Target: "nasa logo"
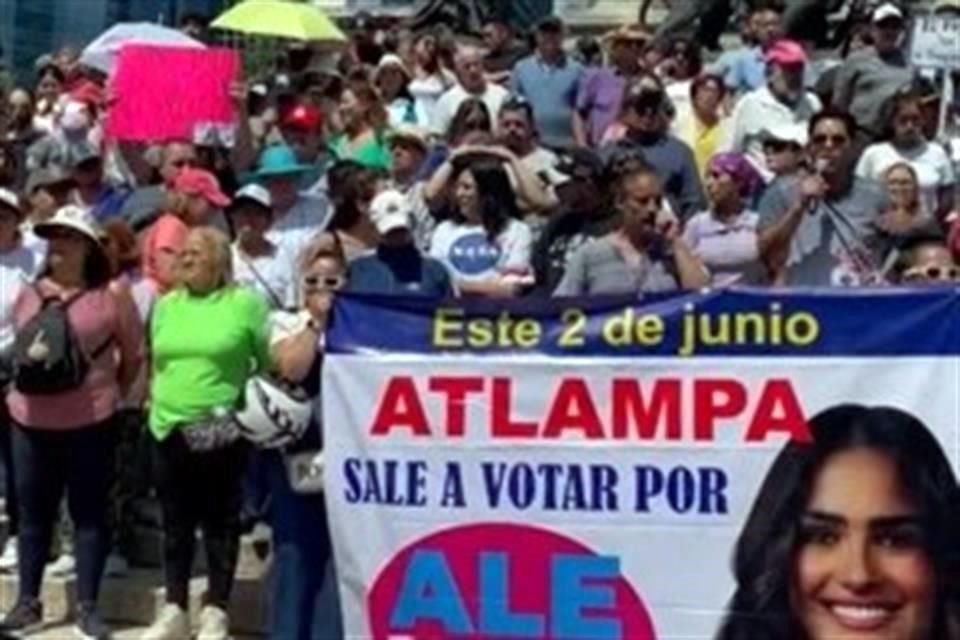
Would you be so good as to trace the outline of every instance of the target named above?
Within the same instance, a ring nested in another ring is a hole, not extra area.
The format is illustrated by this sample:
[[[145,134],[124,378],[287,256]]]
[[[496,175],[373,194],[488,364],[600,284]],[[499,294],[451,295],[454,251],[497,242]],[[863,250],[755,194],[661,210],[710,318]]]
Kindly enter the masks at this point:
[[[490,243],[485,233],[481,231],[463,236],[456,240],[449,251],[449,261],[457,271],[468,276],[482,274],[495,268],[501,255],[500,248]]]

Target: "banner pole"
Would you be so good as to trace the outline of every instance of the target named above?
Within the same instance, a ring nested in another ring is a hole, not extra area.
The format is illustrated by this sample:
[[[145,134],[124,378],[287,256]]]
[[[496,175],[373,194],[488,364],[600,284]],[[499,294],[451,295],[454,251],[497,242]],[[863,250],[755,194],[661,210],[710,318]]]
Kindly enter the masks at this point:
[[[938,133],[938,139],[942,139],[946,134],[949,114],[954,100],[954,93],[956,89],[953,76],[952,69],[948,67],[943,69],[943,90],[939,116]]]

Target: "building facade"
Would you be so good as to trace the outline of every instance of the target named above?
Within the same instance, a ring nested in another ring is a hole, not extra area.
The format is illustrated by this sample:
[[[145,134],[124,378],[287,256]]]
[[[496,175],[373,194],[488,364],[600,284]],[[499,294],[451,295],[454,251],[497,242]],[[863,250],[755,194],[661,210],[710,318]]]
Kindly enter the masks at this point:
[[[178,16],[189,11],[196,11],[213,16],[223,8],[225,0],[0,0],[0,46],[3,50],[2,61],[7,68],[12,70],[21,82],[30,82],[36,60],[39,56],[67,45],[81,48],[113,23],[131,21],[150,21],[173,24]]]

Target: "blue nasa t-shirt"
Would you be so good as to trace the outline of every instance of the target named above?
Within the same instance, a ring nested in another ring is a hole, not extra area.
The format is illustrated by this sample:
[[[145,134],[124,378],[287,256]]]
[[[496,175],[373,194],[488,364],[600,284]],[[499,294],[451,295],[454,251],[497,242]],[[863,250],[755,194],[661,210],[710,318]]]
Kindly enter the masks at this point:
[[[510,220],[502,231],[492,242],[482,225],[461,224],[450,221],[443,222],[436,228],[431,244],[431,256],[444,264],[457,279],[471,281],[483,280],[493,276],[513,274],[524,275],[530,272],[532,236],[530,229],[525,223],[517,220]]]

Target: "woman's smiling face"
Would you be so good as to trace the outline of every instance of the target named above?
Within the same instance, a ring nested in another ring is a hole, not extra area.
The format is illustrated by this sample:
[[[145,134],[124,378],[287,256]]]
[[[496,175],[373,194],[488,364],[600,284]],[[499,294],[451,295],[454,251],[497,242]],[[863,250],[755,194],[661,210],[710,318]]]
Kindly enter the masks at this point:
[[[917,507],[900,484],[898,470],[889,456],[872,449],[858,448],[839,452],[829,457],[815,478],[810,498],[801,520],[800,543],[795,558],[792,602],[794,611],[811,640],[936,640],[931,636],[935,605],[936,591],[934,570],[925,545],[925,530]]]

